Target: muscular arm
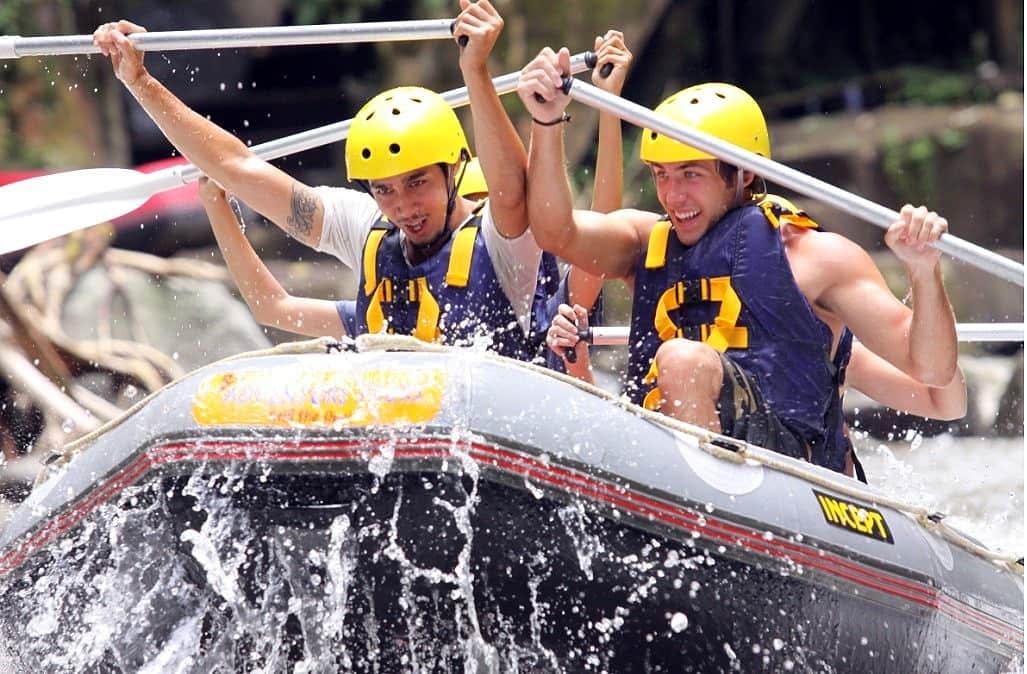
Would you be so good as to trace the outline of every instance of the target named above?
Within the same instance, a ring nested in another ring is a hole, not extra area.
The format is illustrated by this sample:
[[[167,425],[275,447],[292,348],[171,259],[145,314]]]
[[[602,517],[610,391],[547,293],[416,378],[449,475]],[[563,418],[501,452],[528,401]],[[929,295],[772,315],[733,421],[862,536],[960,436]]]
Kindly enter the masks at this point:
[[[843,320],[866,347],[915,380],[934,387],[944,387],[953,380],[957,369],[958,344],[953,313],[944,290],[939,269],[911,272],[913,311],[892,295],[869,255],[857,245],[834,234],[818,234],[804,239],[819,244],[815,253],[826,275],[825,286],[816,301]]]
[[[603,276],[624,277],[631,273],[634,263],[641,251],[641,230],[655,221],[655,216],[637,211],[622,210],[607,214],[573,210],[573,201],[565,166],[563,124],[549,126],[533,123],[528,164],[528,219],[534,235],[540,246],[590,273]],[[523,70],[517,92],[534,119],[545,121],[559,118],[568,102],[566,96],[556,91],[561,72],[569,72],[569,54],[562,48],[558,56],[547,48]],[[548,102],[540,103],[533,97],[537,94]]]
[[[928,418],[946,420],[960,419],[967,414],[967,391],[962,371],[957,367],[955,375],[949,383],[940,387],[927,386],[900,371],[859,343],[854,343],[852,353],[846,375],[846,386],[859,391],[870,398],[890,408]]]
[[[497,230],[506,238],[516,238],[527,230],[527,215],[525,201],[527,157],[523,144],[501,102],[492,82],[487,63],[488,57],[503,27],[503,20],[488,0],[472,3],[467,0],[461,0],[462,11],[454,26],[454,36],[458,39],[462,36],[468,37],[466,46],[461,48],[460,67],[468,91],[473,121],[474,145],[488,186],[492,213]]]
[[[345,330],[333,301],[295,297],[286,292],[256,253],[240,229],[236,216],[222,191],[211,183],[205,183],[201,189],[202,201],[226,265],[250,310],[259,323],[304,335],[338,337],[345,335]]]
[[[143,54],[132,45],[125,34],[146,30],[127,21],[105,24],[94,33],[94,40],[104,53],[110,56],[117,75],[170,142],[202,171],[294,237],[311,247],[320,241],[323,213],[319,197],[311,189],[252,153],[242,141],[187,106],[149,73],[142,64]]]
[[[601,112],[599,118],[598,147],[592,195],[591,210],[607,214],[621,208],[623,187],[623,151],[621,119],[607,112]],[[594,48],[598,60],[592,72],[592,83],[618,96],[621,92],[632,55],[623,43],[623,36],[619,31],[609,30],[604,37],[596,37]],[[573,266],[568,272],[568,294],[569,304],[593,307],[603,287],[603,278]],[[601,74],[606,65],[613,66],[605,79]],[[568,364],[569,372],[572,364]]]

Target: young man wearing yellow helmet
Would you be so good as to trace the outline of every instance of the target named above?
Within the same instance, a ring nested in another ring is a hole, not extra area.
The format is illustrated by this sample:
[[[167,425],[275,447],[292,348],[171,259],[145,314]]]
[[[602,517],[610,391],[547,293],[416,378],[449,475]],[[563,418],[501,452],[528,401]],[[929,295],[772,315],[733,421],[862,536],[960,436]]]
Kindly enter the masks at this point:
[[[928,386],[911,377],[865,347],[862,343],[853,341],[851,331],[842,326],[835,345],[832,365],[836,371],[840,389],[839,398],[849,389],[855,389],[877,402],[896,410],[926,418],[942,420],[956,420],[965,416],[967,409],[967,387],[960,369],[945,387]],[[546,338],[551,355],[566,360],[568,351],[573,348],[576,359],[565,366],[568,373],[590,383],[594,382],[588,346],[580,337],[581,331],[589,327],[589,312],[583,306],[573,302],[560,305],[556,316],[552,319]],[[767,195],[764,199],[777,207],[772,213],[777,220],[780,233],[784,241],[786,254],[790,254],[791,245],[800,239],[815,224],[805,213],[783,198]],[[836,467],[849,476],[867,483],[867,478],[853,448],[847,426],[843,422],[830,425],[836,435],[833,445],[839,448]],[[574,300],[590,306],[595,294],[583,293]],[[814,306],[814,312],[820,315],[818,308]],[[831,319],[824,315],[825,323]]]
[[[487,0],[475,3],[460,0],[462,11],[454,23],[454,39],[461,44],[460,65],[469,93],[479,157],[492,188],[492,198],[481,208],[457,195],[460,174],[470,155],[465,135],[453,111],[438,94],[418,87],[400,87],[375,96],[355,116],[346,146],[347,176],[367,190],[306,186],[254,155],[239,139],[191,110],[146,71],[141,54],[125,36],[145,29],[126,21],[102,25],[94,34],[94,42],[111,58],[116,74],[176,148],[212,179],[294,237],[312,247],[332,253],[361,273],[357,331],[410,333],[426,340],[465,343],[482,339],[503,354],[527,359],[536,347],[528,337],[541,252],[527,228],[524,194],[526,154],[492,84],[486,61],[503,27],[503,20]],[[344,329],[333,304],[283,295],[279,315],[292,315],[294,324]]]
[[[631,399],[674,417],[841,471],[849,454],[840,441],[839,374],[831,363],[845,325],[869,348],[901,371],[930,387],[944,387],[957,375],[955,322],[941,280],[938,251],[930,246],[948,228],[945,220],[924,208],[904,207],[885,240],[908,268],[915,312],[893,297],[867,253],[841,236],[805,230],[786,245],[774,225],[774,205],[759,207],[759,178],[650,130],[644,130],[641,157],[650,167],[664,215],[628,209],[605,214],[574,210],[564,167],[562,123],[569,99],[559,88],[568,67],[568,52],[545,49],[522,71],[518,92],[534,121],[528,171],[529,221],[541,246],[592,273],[632,280],[634,287],[627,393]],[[664,101],[655,112],[769,158],[771,145],[759,106],[744,91],[723,83],[687,88]]]

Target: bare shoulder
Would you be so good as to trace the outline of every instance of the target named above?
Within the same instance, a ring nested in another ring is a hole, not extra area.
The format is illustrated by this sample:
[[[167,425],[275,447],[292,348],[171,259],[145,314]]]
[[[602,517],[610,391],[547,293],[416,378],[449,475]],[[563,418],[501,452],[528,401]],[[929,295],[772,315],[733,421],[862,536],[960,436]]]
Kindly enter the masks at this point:
[[[835,233],[811,230],[786,226],[782,233],[789,262],[796,280],[804,294],[810,302],[824,308],[832,304],[827,296],[837,289],[869,280],[876,284],[880,275],[872,259],[862,247],[841,235]]]
[[[659,219],[659,215],[633,209],[623,209],[607,213],[574,210],[574,221],[576,233],[573,245],[568,248],[564,257],[590,273],[612,277],[623,278],[631,273],[646,242],[653,225]]]
[[[574,221],[581,227],[592,230],[600,230],[609,235],[632,236],[643,240],[648,237],[653,225],[658,221],[659,216],[653,213],[634,209],[622,209],[606,213],[587,210],[574,210]]]
[[[873,262],[866,250],[857,244],[843,236],[835,233],[788,227],[783,236],[789,257],[793,265],[797,263],[813,264],[832,273],[845,274],[855,272],[867,265],[874,266]]]
[[[629,222],[639,235],[642,240],[646,240],[651,232],[654,225],[659,221],[661,216],[655,213],[634,209],[623,209],[618,213],[623,213],[626,221]]]

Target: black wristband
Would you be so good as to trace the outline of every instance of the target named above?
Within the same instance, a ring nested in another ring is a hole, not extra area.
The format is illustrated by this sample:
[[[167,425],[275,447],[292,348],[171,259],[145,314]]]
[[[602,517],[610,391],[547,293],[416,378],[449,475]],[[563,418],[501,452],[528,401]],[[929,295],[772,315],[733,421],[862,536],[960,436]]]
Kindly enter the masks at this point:
[[[571,121],[571,115],[565,111],[560,117],[552,121],[546,122],[537,119],[533,117],[532,118],[533,123],[543,126],[554,126],[563,123],[567,123]]]

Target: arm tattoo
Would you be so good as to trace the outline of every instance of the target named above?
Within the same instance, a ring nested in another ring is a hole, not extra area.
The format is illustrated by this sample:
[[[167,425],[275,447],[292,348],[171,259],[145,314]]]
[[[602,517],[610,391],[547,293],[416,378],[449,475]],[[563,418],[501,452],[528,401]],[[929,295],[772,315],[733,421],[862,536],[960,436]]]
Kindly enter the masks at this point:
[[[299,241],[305,241],[313,229],[314,216],[318,205],[318,199],[316,193],[295,181],[292,186],[290,213],[287,219],[287,232]]]

